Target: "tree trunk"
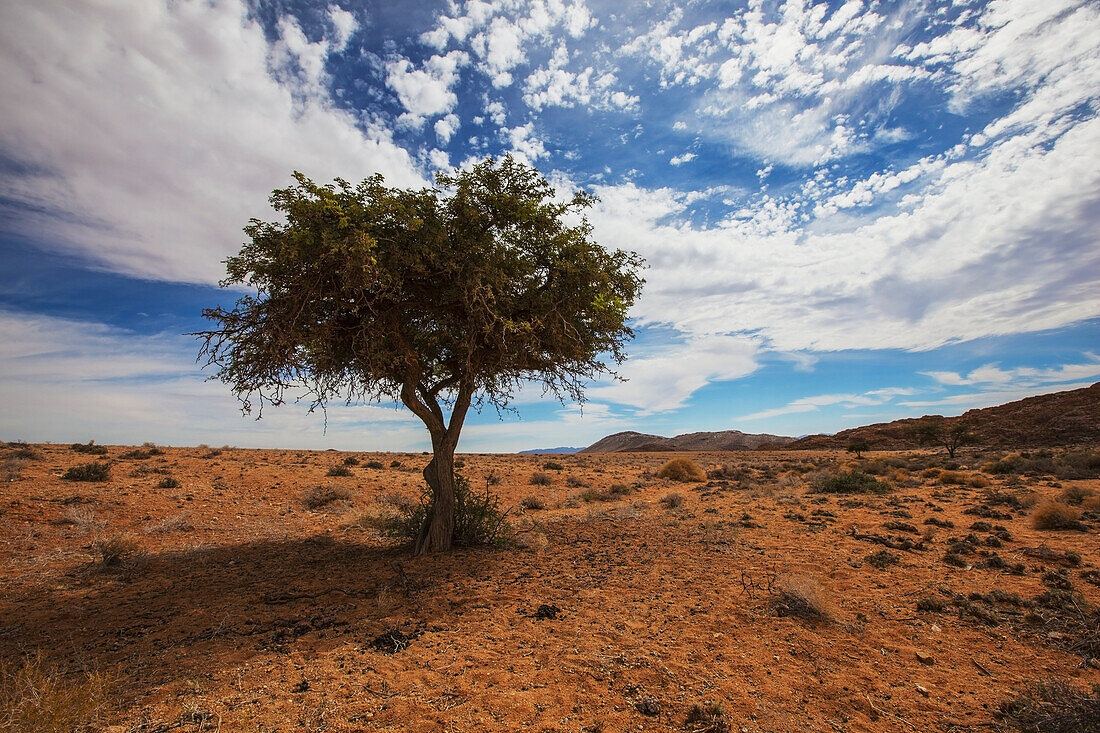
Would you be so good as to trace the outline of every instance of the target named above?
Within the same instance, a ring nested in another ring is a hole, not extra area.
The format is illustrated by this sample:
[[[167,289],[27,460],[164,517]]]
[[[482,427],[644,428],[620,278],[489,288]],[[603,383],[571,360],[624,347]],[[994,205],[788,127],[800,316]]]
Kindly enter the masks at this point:
[[[451,549],[454,540],[455,508],[454,445],[448,440],[433,441],[434,456],[423,472],[424,478],[431,491],[432,503],[419,532],[414,545],[413,554],[417,556]]]

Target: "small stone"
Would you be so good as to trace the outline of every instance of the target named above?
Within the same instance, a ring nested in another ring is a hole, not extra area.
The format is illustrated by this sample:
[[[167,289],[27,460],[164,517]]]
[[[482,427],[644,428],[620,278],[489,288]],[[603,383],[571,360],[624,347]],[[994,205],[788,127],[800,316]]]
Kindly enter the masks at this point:
[[[915,687],[916,691],[926,698],[930,696],[929,692],[926,688],[921,685],[917,684]]]
[[[931,630],[936,633],[940,633],[942,629],[937,624],[933,623],[931,627]]]
[[[1060,632],[1055,631],[1048,633],[1048,638],[1055,640],[1060,640],[1064,638],[1064,634]]]
[[[935,662],[934,657],[927,653],[922,651],[916,651],[915,655],[918,661],[922,664],[932,666]]]

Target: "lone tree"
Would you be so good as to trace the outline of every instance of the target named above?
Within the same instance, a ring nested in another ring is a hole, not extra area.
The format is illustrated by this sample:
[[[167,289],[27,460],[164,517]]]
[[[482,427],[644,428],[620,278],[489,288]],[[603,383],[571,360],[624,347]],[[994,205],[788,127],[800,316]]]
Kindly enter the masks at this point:
[[[862,452],[870,451],[870,444],[865,440],[853,440],[846,446],[846,451],[850,453],[855,453],[857,459],[860,459]]]
[[[422,471],[433,501],[414,543],[414,554],[448,550],[454,542],[455,492],[454,454],[468,409],[486,403],[503,410],[523,381],[534,381],[555,397],[583,402],[585,383],[624,361],[623,345],[634,334],[624,321],[644,282],[638,275],[644,261],[632,252],[606,250],[591,239],[592,228],[582,214],[596,199],[580,191],[567,202],[556,200],[551,185],[534,169],[507,157],[498,161],[490,158],[468,170],[436,175],[436,186],[417,190],[389,188],[378,174],[354,186],[343,180],[322,187],[296,171],[296,185],[273,191],[270,202],[286,223],[251,220],[245,231],[252,241],[226,261],[228,276],[221,286],[246,285],[258,292],[240,298],[233,309],[205,309],[203,315],[218,325],[197,335],[204,341],[199,355],[238,396],[244,412],[283,404],[288,390],[303,390],[313,409],[331,402],[400,401],[425,423],[431,438],[434,457]]]
[[[964,445],[974,444],[976,437],[971,431],[967,423],[960,421],[955,422],[948,425],[944,419],[936,417],[923,420],[911,429],[911,433],[916,439],[920,445],[932,444],[944,447],[948,452],[950,458],[954,458],[958,449]]]

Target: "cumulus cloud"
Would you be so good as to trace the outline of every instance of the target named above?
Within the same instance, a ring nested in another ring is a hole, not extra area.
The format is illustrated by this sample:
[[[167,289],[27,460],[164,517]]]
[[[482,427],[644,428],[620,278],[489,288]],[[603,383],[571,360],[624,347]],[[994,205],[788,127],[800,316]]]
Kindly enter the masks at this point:
[[[444,114],[452,111],[457,103],[457,94],[452,90],[458,78],[458,69],[469,62],[469,56],[461,51],[453,51],[445,55],[435,55],[426,60],[421,68],[415,68],[408,59],[399,58],[387,63],[387,83],[395,92],[407,112],[407,119],[416,126],[423,124],[425,117]]]
[[[212,283],[224,275],[221,260],[238,250],[248,218],[265,215],[267,195],[297,168],[318,179],[365,176],[380,170],[396,184],[415,185],[422,180],[412,160],[382,126],[364,125],[350,113],[335,108],[319,87],[324,79],[324,52],[332,53],[346,41],[352,24],[338,13],[332,15],[334,30],[330,40],[311,44],[290,20],[279,24],[280,36],[271,44],[242,2],[151,4],[140,12],[117,12],[107,5],[44,1],[0,5],[0,96],[11,101],[0,118],[0,152],[22,175],[5,177],[0,189],[7,225],[20,235],[120,271],[146,278]]]
[[[740,378],[753,373],[758,367],[757,356],[760,349],[759,340],[750,337],[716,334],[690,338],[683,343],[663,348],[651,353],[632,356],[622,367],[620,374],[629,381],[595,387],[589,391],[590,398],[638,408],[640,416],[678,409],[684,406],[694,393],[709,383]]]
[[[205,381],[194,360],[198,344],[189,338],[166,334],[143,336],[99,324],[0,311],[0,337],[6,345],[0,357],[0,400],[9,408],[0,415],[0,434],[35,441],[85,441],[91,438],[101,443],[136,444],[149,440],[164,444],[189,445],[205,443],[260,447],[341,448],[355,450],[404,450],[427,443],[424,427],[410,413],[380,406],[331,406],[327,413],[328,434],[322,413],[309,414],[302,404],[265,410],[262,421],[241,415],[238,402],[223,384]]]

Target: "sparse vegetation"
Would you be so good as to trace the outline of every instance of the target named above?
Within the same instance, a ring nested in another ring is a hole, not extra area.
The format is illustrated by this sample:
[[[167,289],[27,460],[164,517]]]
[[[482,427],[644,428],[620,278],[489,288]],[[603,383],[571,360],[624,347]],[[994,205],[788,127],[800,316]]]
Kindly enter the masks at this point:
[[[660,478],[685,483],[703,482],[707,480],[706,473],[691,459],[683,457],[678,457],[670,460],[659,469],[656,475]]]
[[[846,452],[855,453],[857,459],[862,458],[862,453],[870,450],[870,446],[868,442],[864,440],[856,440],[849,443],[846,448]]]
[[[313,487],[307,491],[303,497],[303,502],[307,509],[314,510],[323,508],[338,502],[344,502],[352,500],[352,494],[350,490],[344,487],[324,485],[319,485]]]
[[[1083,531],[1088,528],[1080,521],[1081,511],[1078,509],[1057,501],[1046,501],[1038,506],[1032,514],[1032,524],[1036,529],[1047,530],[1078,530]]]
[[[773,604],[777,614],[781,616],[793,616],[813,621],[823,622],[832,620],[835,614],[835,608],[820,581],[812,576],[804,575],[789,575],[778,578],[776,589],[777,594]]]
[[[91,440],[85,444],[74,443],[70,447],[72,451],[84,454],[97,455],[105,455],[108,453],[108,449],[104,446],[96,445],[94,440]]]
[[[564,466],[562,463],[555,461],[547,461],[542,464],[542,470],[552,470],[560,472],[564,470]]]
[[[889,484],[860,471],[849,471],[826,476],[813,483],[811,491],[815,493],[842,494],[884,494],[889,492],[893,489]]]
[[[546,508],[545,502],[542,498],[535,495],[528,495],[521,500],[520,505],[527,510],[542,510]]]
[[[504,509],[499,498],[486,488],[483,492],[474,491],[466,477],[456,473],[455,544],[462,547],[489,546],[499,546],[508,542],[512,535],[512,529],[507,519],[508,511]],[[381,517],[376,520],[376,527],[381,533],[394,539],[415,542],[424,524],[424,518],[431,505],[431,494],[426,490],[419,502],[388,517]]]
[[[330,477],[348,477],[352,475],[352,471],[345,465],[338,465],[330,468],[326,475]]]
[[[540,472],[533,472],[529,479],[529,484],[537,486],[547,486],[551,485],[551,478],[548,474]]]
[[[683,495],[677,492],[673,492],[665,495],[660,499],[660,503],[668,509],[675,509],[681,507],[685,503],[685,499]]]
[[[169,476],[160,480],[157,484],[157,488],[166,489],[181,488],[181,482],[173,477]]]
[[[13,733],[78,733],[101,729],[106,720],[110,700],[116,681],[107,675],[94,672],[68,674],[48,663],[42,654],[19,659],[0,660],[0,728]]]
[[[1000,710],[1001,717],[1025,733],[1086,733],[1097,730],[1097,723],[1100,719],[1100,685],[1093,685],[1091,692],[1063,681],[1052,679],[1033,683],[1017,696],[1001,705]]]
[[[117,568],[140,557],[143,553],[141,545],[136,538],[127,533],[117,533],[98,539],[92,543],[93,549],[99,557],[99,564],[104,568]]]
[[[79,482],[103,482],[109,480],[110,476],[110,464],[101,462],[93,462],[70,467],[62,476],[63,480]]]

